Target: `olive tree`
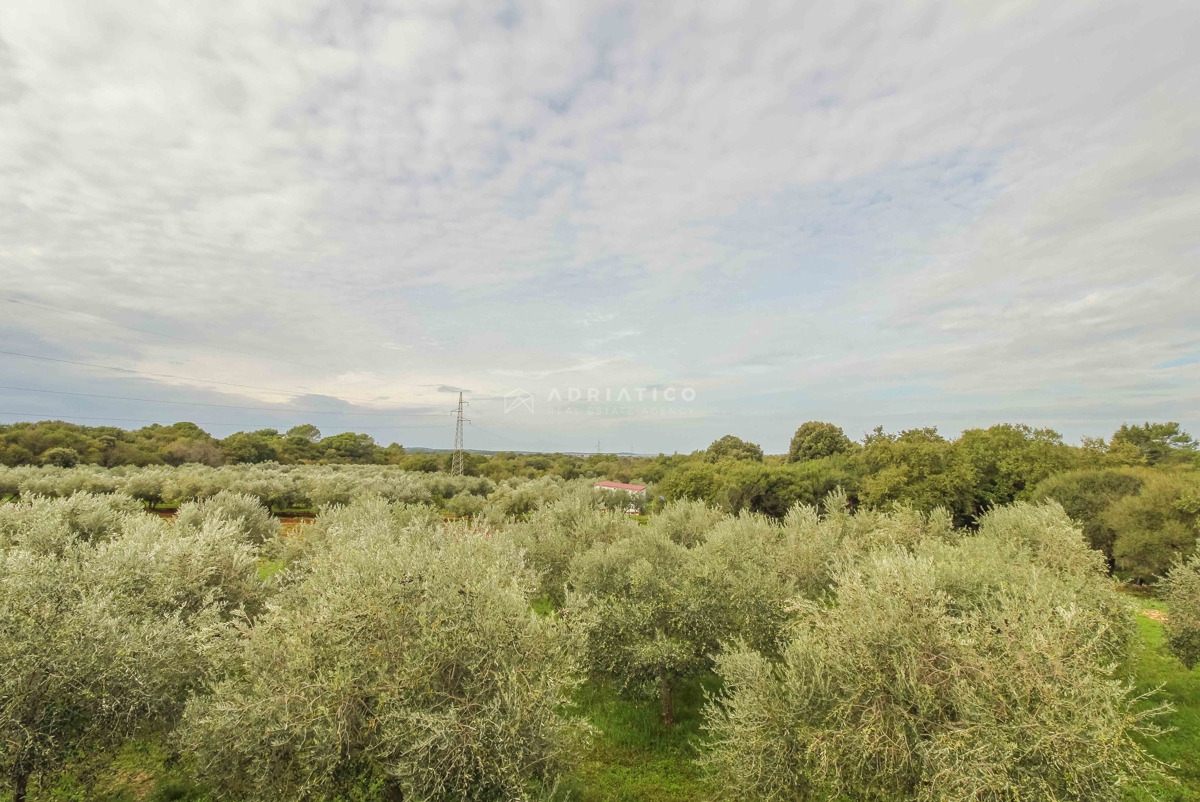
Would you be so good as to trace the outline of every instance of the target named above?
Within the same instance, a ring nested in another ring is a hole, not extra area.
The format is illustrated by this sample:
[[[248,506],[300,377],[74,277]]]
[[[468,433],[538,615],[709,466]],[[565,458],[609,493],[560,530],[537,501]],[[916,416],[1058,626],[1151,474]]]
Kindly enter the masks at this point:
[[[843,798],[889,800],[1120,800],[1123,789],[1162,772],[1136,739],[1159,732],[1152,721],[1162,708],[1147,709],[1114,671],[1132,655],[1133,614],[1104,577],[1103,556],[1090,550],[1060,508],[1022,506],[994,511],[975,536],[919,539],[911,548],[884,544],[842,560],[833,572],[829,602],[800,602],[781,661],[746,646],[717,658],[723,689],[705,710],[713,747],[706,762],[733,796],[794,800]]]
[[[599,544],[574,558],[570,581],[575,593],[568,606],[570,620],[581,636],[585,665],[593,676],[613,679],[626,690],[657,694],[664,724],[674,724],[674,691],[679,682],[707,671],[722,643],[740,638],[770,652],[784,618],[785,602],[792,588],[775,573],[769,543],[777,536],[772,525],[749,516],[710,531],[702,544],[690,549],[652,528],[608,544]]]
[[[525,555],[526,562],[539,578],[539,593],[558,605],[564,604],[572,558],[599,543],[609,543],[626,538],[638,531],[638,524],[622,513],[612,513],[597,507],[598,497],[589,491],[584,493],[572,493],[557,501],[548,503],[533,512],[527,520],[513,524],[508,528],[508,536]]]
[[[140,515],[141,505],[133,499],[123,494],[101,495],[86,493],[77,493],[68,497],[50,498],[27,494],[17,502],[0,505],[0,548],[20,548],[41,553],[60,552],[74,541],[100,542],[118,534],[131,516]]]
[[[190,703],[177,736],[221,798],[244,800],[314,800],[358,792],[386,799],[533,799],[550,792],[580,728],[560,712],[573,681],[571,650],[561,623],[532,614],[527,603],[533,584],[514,549],[469,527],[418,531],[398,525],[376,506],[373,524],[366,506],[345,515],[295,568],[268,612],[240,632],[226,672]]]
[[[241,533],[244,539],[252,543],[263,543],[275,537],[279,532],[280,524],[254,495],[222,491],[209,498],[184,504],[179,508],[176,518],[176,526],[183,530],[200,530],[207,521],[220,520],[231,522]]]
[[[1164,580],[1166,600],[1169,606],[1169,617],[1166,625],[1167,647],[1190,670],[1200,661],[1200,556],[1193,556],[1190,560],[1177,564],[1167,575]]]
[[[210,661],[226,620],[238,610],[263,601],[254,554],[229,522],[215,521],[187,536],[159,519],[141,514],[122,518],[100,538],[72,528],[73,520],[61,514],[70,501],[80,506],[80,496],[53,502],[35,499],[27,506],[42,518],[29,525],[27,534],[44,530],[40,536],[19,538],[16,546],[0,550],[0,767],[11,784],[14,802],[23,801],[31,778],[46,777],[79,752],[110,746],[147,728],[167,728],[177,719],[188,694],[210,669]],[[52,542],[55,548],[27,548]]]

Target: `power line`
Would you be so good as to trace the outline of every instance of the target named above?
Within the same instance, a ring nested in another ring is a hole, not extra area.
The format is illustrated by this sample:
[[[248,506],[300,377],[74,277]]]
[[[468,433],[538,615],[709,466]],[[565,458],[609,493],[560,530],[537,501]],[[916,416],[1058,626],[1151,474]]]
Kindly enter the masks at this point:
[[[148,376],[158,378],[169,378],[187,381],[249,389],[253,389],[293,396],[314,395],[313,391],[294,391],[250,385],[202,379],[191,377],[144,371],[77,361],[39,356],[0,350],[0,354],[30,359],[83,366],[131,374]],[[336,396],[345,400],[373,401],[378,399],[370,399]]]
[[[331,411],[300,409],[282,409],[270,407],[231,405],[196,402],[189,402],[93,394],[32,388],[0,386],[0,390],[11,390],[106,399],[207,407],[231,409],[313,414],[391,417],[429,417],[443,413],[382,413]]]
[[[128,326],[96,316],[73,312],[57,308],[4,297],[3,300],[16,304],[48,311],[59,314],[101,323],[127,330],[224,351],[241,354],[283,363],[325,370],[326,368],[265,355],[211,344],[162,333]]]
[[[43,420],[98,420],[167,425],[184,422],[192,423],[197,425],[275,428],[269,424],[253,424],[240,422],[174,421],[167,424],[159,420],[118,418],[103,416],[77,416],[69,415],[55,418],[43,418]],[[445,428],[450,424],[423,424],[421,425],[401,425],[379,426],[371,425],[370,428],[381,429],[438,429]],[[0,411],[0,415],[40,417],[48,413],[12,412]],[[333,426],[328,428],[353,428]]]

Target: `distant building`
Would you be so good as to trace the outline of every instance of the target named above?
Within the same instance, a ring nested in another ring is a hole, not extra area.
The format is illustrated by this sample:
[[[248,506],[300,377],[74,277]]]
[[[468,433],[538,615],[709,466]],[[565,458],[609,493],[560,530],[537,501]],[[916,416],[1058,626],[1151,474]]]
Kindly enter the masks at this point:
[[[634,484],[630,484],[608,481],[599,481],[594,484],[595,489],[614,491],[621,490],[630,493],[644,496],[647,486]]]

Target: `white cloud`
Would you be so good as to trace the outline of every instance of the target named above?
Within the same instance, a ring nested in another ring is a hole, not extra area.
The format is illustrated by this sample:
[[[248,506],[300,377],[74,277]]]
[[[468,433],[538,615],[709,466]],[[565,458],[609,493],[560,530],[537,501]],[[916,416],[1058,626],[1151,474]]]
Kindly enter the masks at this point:
[[[1025,399],[1069,423],[1086,399],[1105,426],[1134,410],[1188,419],[1200,406],[1194,365],[1153,368],[1196,351],[1200,199],[1200,64],[1188,39],[1200,16],[1192,3],[813,4],[383,3],[274,2],[160,7],[109,0],[16,0],[0,7],[0,276],[28,297],[146,327],[330,366],[320,375],[109,332],[72,330],[50,316],[15,314],[4,330],[81,358],[251,384],[421,400],[417,384],[453,384],[500,396],[509,377],[549,378],[558,364],[605,386],[692,381],[709,389],[708,426],[736,430],[743,412],[768,397],[781,419],[828,407],[849,419],[900,420],[929,398],[873,400],[873,393],[918,377],[946,399],[947,420],[988,423],[971,415],[1020,414]],[[665,426],[646,447],[673,447],[725,431]],[[591,439],[572,421],[552,437]],[[747,433],[784,442],[786,431]]]

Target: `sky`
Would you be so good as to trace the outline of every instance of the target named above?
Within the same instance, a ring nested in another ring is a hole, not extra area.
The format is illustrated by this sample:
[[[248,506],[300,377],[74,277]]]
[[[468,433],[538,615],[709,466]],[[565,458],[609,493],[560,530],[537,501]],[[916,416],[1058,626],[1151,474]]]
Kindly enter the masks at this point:
[[[730,432],[779,454],[801,421],[832,420],[856,438],[869,430],[937,426],[943,434],[1005,422],[1055,428],[1070,442],[1131,422],[1173,420],[1200,434],[1200,3],[1187,2],[583,2],[472,2],[8,0],[0,5],[0,422],[51,418],[129,428],[191,419],[216,435],[314,422],[325,434],[363,430],[381,442],[449,449],[459,391],[467,402],[466,446],[479,449],[689,453]]]

